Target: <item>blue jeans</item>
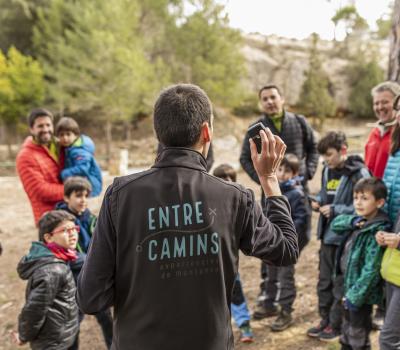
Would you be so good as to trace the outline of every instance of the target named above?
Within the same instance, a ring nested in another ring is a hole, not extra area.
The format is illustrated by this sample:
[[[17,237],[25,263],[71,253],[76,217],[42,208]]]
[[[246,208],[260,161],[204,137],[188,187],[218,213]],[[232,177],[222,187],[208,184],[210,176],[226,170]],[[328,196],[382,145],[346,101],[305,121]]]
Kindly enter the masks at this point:
[[[245,297],[243,291],[239,275],[238,274],[235,280],[233,289],[232,294],[232,300],[231,307],[232,315],[234,319],[237,326],[240,327],[244,324],[250,322],[250,314],[247,305]]]

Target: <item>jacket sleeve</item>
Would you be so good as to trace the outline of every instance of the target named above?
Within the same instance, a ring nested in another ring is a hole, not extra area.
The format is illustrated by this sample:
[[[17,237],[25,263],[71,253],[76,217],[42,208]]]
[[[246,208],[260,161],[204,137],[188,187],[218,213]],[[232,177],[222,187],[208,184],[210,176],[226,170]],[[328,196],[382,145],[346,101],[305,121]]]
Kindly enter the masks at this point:
[[[27,193],[29,198],[34,197],[42,201],[48,201],[53,202],[62,201],[64,194],[64,187],[62,183],[49,183],[44,177],[35,158],[31,156],[23,156],[17,158],[16,166],[18,174],[20,178],[24,188]]]
[[[305,198],[304,194],[303,194],[299,192],[297,194],[296,192],[296,196],[294,199],[290,204],[291,204],[291,209],[292,217],[296,230],[296,232],[300,232],[307,223],[308,212],[306,206]]]
[[[257,257],[269,264],[279,266],[284,266],[291,265],[296,263],[299,255],[298,240],[297,234],[291,217],[289,204],[287,200],[284,196],[271,197],[266,200],[265,215],[262,212],[260,205],[255,201],[253,191],[247,190],[244,202],[245,206],[244,223],[242,227],[242,233],[240,243],[240,248],[244,254]]]
[[[305,119],[306,142],[305,149],[306,153],[306,157],[305,161],[306,161],[307,176],[306,180],[311,180],[314,176],[317,169],[318,164],[319,160],[319,154],[317,148],[317,143],[315,135],[313,130],[309,124]]]
[[[71,159],[73,166],[63,169],[60,176],[63,181],[67,178],[73,176],[87,176],[89,171],[92,157],[89,152],[72,148],[68,157]]]
[[[249,139],[249,135],[246,131],[245,139],[244,137],[240,158],[240,163],[245,171],[250,177],[250,178],[258,184],[260,184],[260,182],[256,171],[253,165],[253,163],[251,157],[251,153]]]
[[[63,281],[62,273],[49,273],[46,267],[35,271],[31,285],[31,289],[27,298],[26,302],[19,315],[18,330],[21,341],[25,342],[29,342],[36,339],[46,319],[46,314],[53,303],[57,293]]]
[[[365,264],[362,268],[361,273],[359,277],[346,293],[346,298],[353,304],[358,307],[362,306],[365,302],[372,288],[378,284],[380,279],[380,266],[383,254],[383,250],[376,242],[374,236],[370,236],[366,245],[365,252],[365,259],[364,257]]]
[[[87,255],[85,263],[78,278],[77,289],[77,302],[80,309],[86,314],[95,314],[112,306],[114,299],[114,282],[115,278],[114,273],[116,263],[115,262],[116,238],[115,229],[111,215],[111,206],[112,186],[110,186],[105,195],[100,211],[98,219]]]
[[[340,234],[352,229],[352,225],[353,219],[356,217],[353,215],[347,215],[343,214],[338,216],[334,218],[330,225],[330,228],[336,233]]]

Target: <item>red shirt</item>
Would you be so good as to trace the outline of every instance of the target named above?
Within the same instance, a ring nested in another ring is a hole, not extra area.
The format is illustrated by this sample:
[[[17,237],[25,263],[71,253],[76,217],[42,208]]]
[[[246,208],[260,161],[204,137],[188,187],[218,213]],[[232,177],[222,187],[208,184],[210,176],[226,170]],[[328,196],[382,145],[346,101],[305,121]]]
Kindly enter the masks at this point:
[[[64,187],[59,176],[61,170],[61,166],[53,157],[50,153],[47,147],[37,144],[32,141],[32,137],[28,137],[23,144],[21,149],[17,156],[16,163],[17,171],[31,204],[36,225],[40,218],[46,211],[53,210],[56,203],[63,199]]]
[[[365,146],[365,163],[368,169],[371,171],[372,175],[382,179],[384,172],[389,156],[391,140],[392,127],[382,136],[378,127],[375,127],[371,132],[368,138],[368,140]]]

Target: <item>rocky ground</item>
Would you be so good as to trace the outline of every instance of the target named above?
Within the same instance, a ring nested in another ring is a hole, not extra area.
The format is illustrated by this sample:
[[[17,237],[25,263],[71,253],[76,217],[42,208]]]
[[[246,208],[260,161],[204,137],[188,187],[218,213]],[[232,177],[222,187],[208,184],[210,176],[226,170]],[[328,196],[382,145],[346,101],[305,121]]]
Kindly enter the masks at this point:
[[[10,341],[9,330],[16,329],[18,313],[24,301],[25,282],[19,279],[16,270],[16,266],[22,255],[26,253],[32,240],[36,239],[37,235],[30,206],[18,178],[14,176],[0,178],[0,240],[5,250],[0,258],[0,350],[17,349]],[[273,320],[253,321],[252,325],[255,333],[255,342],[251,344],[239,344],[236,339],[236,348],[240,350],[249,349],[267,350],[308,349],[337,349],[337,344],[323,344],[304,335],[307,329],[318,320],[317,311],[316,287],[318,271],[318,244],[314,238],[304,250],[297,266],[296,282],[298,289],[298,297],[296,301],[294,314],[295,324],[289,329],[280,333],[271,332],[269,326]],[[233,125],[229,123],[218,124],[215,131],[216,135],[215,145],[216,155],[216,164],[229,163],[239,167],[237,159],[240,150],[241,136],[250,120],[242,120]],[[240,272],[243,285],[250,309],[254,308],[259,286],[259,261],[250,257],[241,256],[240,263]],[[105,349],[99,327],[93,317],[89,316],[82,322],[81,333],[81,349],[88,350],[98,350]],[[141,161],[132,166],[142,166],[150,164],[155,154],[149,154],[148,148],[140,147],[140,143],[133,157]],[[353,137],[351,143],[356,150],[360,150],[360,139],[364,139],[367,129],[358,127],[352,123],[352,129],[345,128]],[[251,182],[246,174],[239,172],[238,181],[248,187],[252,188],[258,193],[259,189]],[[90,207],[94,212],[98,212],[102,199],[91,199]],[[311,185],[311,191],[316,191],[319,183],[318,174]],[[327,125],[327,130],[334,128],[339,130],[342,126],[335,123]],[[107,175],[105,183],[111,183],[112,177]],[[227,132],[227,126],[232,127],[233,132]],[[235,338],[239,337],[238,332],[235,328]],[[373,334],[374,343],[376,346],[376,334]],[[27,345],[21,349],[28,349]]]

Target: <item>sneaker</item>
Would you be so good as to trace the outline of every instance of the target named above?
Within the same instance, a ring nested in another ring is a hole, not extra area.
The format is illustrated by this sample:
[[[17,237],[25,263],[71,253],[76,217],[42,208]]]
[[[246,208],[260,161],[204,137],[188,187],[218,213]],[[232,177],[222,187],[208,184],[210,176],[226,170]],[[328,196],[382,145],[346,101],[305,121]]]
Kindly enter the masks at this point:
[[[335,330],[330,326],[328,326],[319,334],[318,339],[325,342],[333,342],[339,339],[340,335],[340,332],[336,330]]]
[[[274,321],[271,326],[271,330],[276,332],[285,330],[293,324],[293,319],[290,312],[283,310],[282,310],[278,316]]]
[[[256,308],[256,309],[253,314],[253,319],[258,320],[264,319],[265,318],[277,316],[279,313],[279,309],[275,306],[270,307],[268,308],[263,305],[258,305]]]
[[[321,320],[319,324],[318,325],[311,328],[307,330],[307,335],[314,338],[318,338],[321,332],[326,328],[327,324],[328,323],[324,320]]]
[[[239,337],[240,342],[245,343],[252,343],[254,340],[254,336],[251,328],[249,323],[246,322],[246,323],[239,327],[240,333],[240,339]]]

